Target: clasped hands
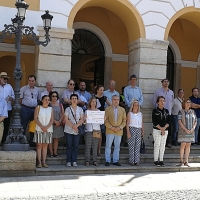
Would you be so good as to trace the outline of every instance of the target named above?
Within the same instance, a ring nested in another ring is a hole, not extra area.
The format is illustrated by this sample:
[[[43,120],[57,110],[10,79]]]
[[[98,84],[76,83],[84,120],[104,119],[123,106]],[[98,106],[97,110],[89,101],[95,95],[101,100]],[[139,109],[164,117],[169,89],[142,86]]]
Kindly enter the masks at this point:
[[[120,130],[120,127],[116,126],[118,127],[113,127],[115,126],[111,127],[111,130],[115,132]]]
[[[187,129],[185,130],[187,134],[192,134],[194,132],[194,128],[193,128],[189,130]]]

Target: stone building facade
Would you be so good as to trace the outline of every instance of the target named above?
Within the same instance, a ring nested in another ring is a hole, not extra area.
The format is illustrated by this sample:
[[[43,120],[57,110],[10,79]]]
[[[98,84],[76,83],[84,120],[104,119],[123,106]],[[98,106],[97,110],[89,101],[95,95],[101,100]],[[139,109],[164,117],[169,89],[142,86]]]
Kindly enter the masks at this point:
[[[69,78],[71,77],[77,82],[81,79],[85,80],[89,86],[89,91],[96,83],[102,83],[107,87],[108,82],[111,78],[117,81],[117,90],[120,92],[122,86],[128,85],[128,77],[133,73],[138,76],[138,85],[142,89],[144,97],[144,102],[142,109],[144,116],[146,141],[151,141],[151,133],[152,129],[151,118],[152,105],[151,100],[153,92],[159,87],[161,87],[161,80],[167,76],[171,82],[171,88],[176,93],[179,88],[185,89],[185,97],[190,96],[192,87],[200,87],[200,58],[199,54],[200,48],[200,0],[194,0],[96,0],[25,0],[30,5],[25,23],[30,26],[33,26],[39,38],[43,39],[44,33],[40,16],[45,10],[49,10],[54,17],[52,23],[52,28],[50,31],[51,41],[47,47],[37,46],[23,37],[22,46],[22,60],[21,64],[23,73],[23,77],[21,82],[21,86],[27,84],[27,78],[29,74],[36,74],[38,86],[43,90],[46,81],[50,80],[54,83],[54,88],[60,92],[64,89]],[[14,41],[11,39],[0,44],[0,71],[6,71],[11,77],[15,66],[15,54]],[[15,0],[4,1],[0,0],[0,12],[2,16],[0,19],[0,30],[3,30],[3,24],[10,24],[10,18],[15,16],[16,12],[15,5]],[[14,84],[14,80],[10,80],[11,84]]]

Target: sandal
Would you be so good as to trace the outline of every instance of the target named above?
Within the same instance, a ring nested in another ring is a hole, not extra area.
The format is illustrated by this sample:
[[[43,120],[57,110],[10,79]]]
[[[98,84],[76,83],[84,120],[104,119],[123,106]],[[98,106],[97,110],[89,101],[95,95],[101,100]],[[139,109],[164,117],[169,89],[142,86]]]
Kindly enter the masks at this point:
[[[190,166],[187,161],[186,163],[185,161],[184,166],[190,167]]]
[[[97,156],[101,156],[101,152],[99,152],[98,151]]]
[[[89,167],[88,166],[90,165],[88,161],[86,161],[85,164],[85,166]]]
[[[50,159],[51,158],[55,157],[53,155],[49,155]]]
[[[42,166],[43,165],[39,164],[38,163],[37,168],[42,168]]]
[[[55,154],[57,155],[53,155],[53,157],[57,157],[58,159],[59,155]]]
[[[99,165],[96,161],[92,163],[94,164],[92,165],[96,166],[100,166]]]
[[[47,168],[48,168],[48,166],[45,162],[42,166],[42,167]]]

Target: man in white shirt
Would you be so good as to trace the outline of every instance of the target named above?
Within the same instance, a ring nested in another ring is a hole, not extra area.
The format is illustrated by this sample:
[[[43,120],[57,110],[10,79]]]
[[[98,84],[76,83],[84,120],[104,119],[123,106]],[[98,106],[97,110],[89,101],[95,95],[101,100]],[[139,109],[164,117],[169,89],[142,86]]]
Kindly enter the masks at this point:
[[[0,98],[4,99],[7,103],[7,105],[8,117],[4,119],[4,128],[2,140],[1,142],[4,143],[6,140],[7,134],[8,136],[8,131],[10,123],[10,119],[12,112],[12,103],[15,98],[14,92],[12,86],[9,84],[7,82],[10,77],[8,77],[6,72],[1,72],[0,77]]]
[[[51,81],[47,81],[49,82],[46,82],[46,90],[42,92],[40,98],[41,96],[41,100],[44,95],[49,95],[49,94],[53,89],[53,83]]]

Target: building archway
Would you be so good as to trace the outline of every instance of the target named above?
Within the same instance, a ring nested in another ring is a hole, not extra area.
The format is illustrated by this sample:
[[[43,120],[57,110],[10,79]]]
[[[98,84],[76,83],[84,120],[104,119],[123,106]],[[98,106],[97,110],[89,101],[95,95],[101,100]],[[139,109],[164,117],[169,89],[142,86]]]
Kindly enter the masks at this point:
[[[107,1],[101,0],[79,0],[72,9],[70,13],[68,18],[68,22],[67,26],[70,28],[74,27],[73,26],[74,20],[76,16],[79,11],[85,8],[92,7],[99,7],[107,9],[119,16],[125,24],[128,34],[129,38],[129,42],[131,42],[139,38],[145,38],[146,34],[145,35],[145,30],[144,23],[140,15],[133,5],[128,1],[126,0],[111,0]]]
[[[193,7],[188,7],[190,8],[185,8],[177,12],[170,20],[167,26],[165,33],[165,40],[167,36],[172,47],[172,50],[176,51],[174,55],[175,57],[175,65],[176,71],[175,75],[176,81],[175,80],[176,90],[182,87],[185,91],[185,96],[191,96],[191,89],[194,87],[200,87],[200,83],[199,79],[200,75],[200,68],[198,64],[198,60],[200,49],[200,23],[198,19],[200,18],[200,10]]]
[[[109,80],[112,79],[116,80],[117,84],[116,86],[116,90],[121,91],[121,87],[127,85],[127,82],[129,74],[129,66],[128,59],[129,51],[128,44],[140,38],[145,38],[145,31],[143,22],[141,17],[133,5],[129,1],[123,0],[115,1],[117,0],[111,0],[107,1],[103,0],[83,0],[77,2],[71,11],[68,20],[68,27],[76,29],[80,28],[91,31],[100,38],[103,44],[105,51],[105,62],[104,83],[105,89],[107,89]],[[73,76],[73,69],[74,65],[72,61],[72,77],[77,78]]]
[[[108,56],[112,56],[112,46],[108,37],[107,36],[100,28],[93,24],[86,22],[75,22],[73,25],[73,29],[78,30],[76,29],[81,29],[90,31],[99,37],[99,38],[103,44],[105,52],[105,55]]]
[[[103,85],[104,83],[104,71],[105,57],[105,53],[103,44],[99,38],[93,33],[90,31],[83,29],[76,29],[73,37],[72,44],[72,66],[71,70],[72,78],[75,82],[79,82],[80,80],[85,81],[87,86],[87,90],[92,92],[94,88],[94,85]]]

